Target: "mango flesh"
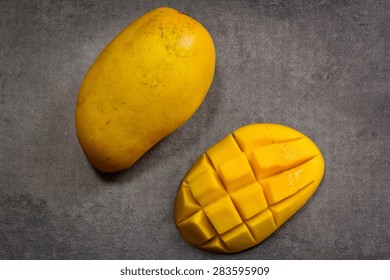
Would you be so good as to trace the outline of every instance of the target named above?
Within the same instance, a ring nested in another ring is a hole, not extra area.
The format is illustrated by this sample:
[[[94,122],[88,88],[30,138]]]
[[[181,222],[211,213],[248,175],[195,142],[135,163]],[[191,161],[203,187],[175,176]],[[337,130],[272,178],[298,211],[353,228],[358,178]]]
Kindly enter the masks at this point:
[[[282,125],[274,124],[252,124],[238,129],[207,150],[194,164],[185,176],[176,198],[175,211],[175,222],[182,236],[189,244],[204,250],[219,253],[235,253],[249,248],[258,244],[268,237],[301,208],[316,190],[322,179],[324,172],[324,162],[321,152],[317,147],[308,137],[293,129]]]
[[[163,7],[148,12],[130,24],[107,45],[97,58],[86,75],[80,88],[76,108],[76,125],[77,135],[82,148],[90,162],[99,170],[105,172],[116,172],[130,167],[148,150],[156,143],[179,127],[193,115],[204,99],[212,83],[215,66],[215,48],[210,34],[200,23],[186,15],[170,8]]]

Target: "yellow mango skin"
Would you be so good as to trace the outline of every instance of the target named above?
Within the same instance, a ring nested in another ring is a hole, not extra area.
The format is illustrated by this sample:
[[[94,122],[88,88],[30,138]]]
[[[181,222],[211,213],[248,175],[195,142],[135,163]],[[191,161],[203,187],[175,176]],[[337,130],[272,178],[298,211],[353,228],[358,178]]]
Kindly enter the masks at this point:
[[[257,245],[268,237],[301,208],[316,190],[322,179],[325,169],[323,156],[317,146],[305,135],[289,127],[277,124],[254,124],[242,127],[238,129],[208,149],[194,164],[185,176],[176,198],[175,211],[175,223],[183,238],[190,244],[201,249],[217,253],[235,253]]]
[[[148,150],[156,143],[179,127],[193,115],[204,99],[212,83],[215,66],[215,48],[210,34],[200,23],[186,15],[171,8],[163,7],[148,12],[130,24],[107,45],[97,58],[86,75],[80,88],[76,108],[76,125],[77,135],[82,148],[92,165],[102,172],[114,172],[129,168]]]

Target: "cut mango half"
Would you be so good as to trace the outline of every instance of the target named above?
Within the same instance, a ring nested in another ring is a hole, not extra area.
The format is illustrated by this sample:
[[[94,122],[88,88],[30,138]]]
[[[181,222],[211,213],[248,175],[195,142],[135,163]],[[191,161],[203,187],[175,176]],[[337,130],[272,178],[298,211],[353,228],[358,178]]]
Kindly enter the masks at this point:
[[[274,232],[303,206],[315,191],[323,178],[324,170],[324,159],[318,147],[305,135],[289,127],[277,124],[252,124],[238,129],[208,149],[194,164],[187,173],[177,194],[175,208],[175,223],[183,238],[191,245],[204,250],[219,253],[235,253],[257,245],[268,237]]]

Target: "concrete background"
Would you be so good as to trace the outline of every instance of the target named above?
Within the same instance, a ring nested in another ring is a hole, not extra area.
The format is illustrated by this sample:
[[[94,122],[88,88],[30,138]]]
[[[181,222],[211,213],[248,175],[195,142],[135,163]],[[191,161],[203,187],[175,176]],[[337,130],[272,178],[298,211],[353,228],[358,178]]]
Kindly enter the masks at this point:
[[[390,259],[390,53],[390,1],[277,0],[253,1],[102,1],[0,0],[0,7],[0,255],[0,259]],[[74,111],[79,85],[94,59],[108,42],[129,23],[147,11],[157,6],[172,6],[199,20],[211,33],[217,49],[217,65],[215,78],[207,98],[194,116],[180,128],[153,148],[131,169],[115,175],[108,176],[97,173],[88,163],[77,141],[74,124]],[[298,129],[314,140],[322,151],[326,161],[325,177],[317,192],[295,216],[261,245],[238,254],[225,256],[208,253],[192,248],[180,237],[173,220],[173,209],[176,193],[187,170],[204,150],[238,127],[255,122],[281,123]]]

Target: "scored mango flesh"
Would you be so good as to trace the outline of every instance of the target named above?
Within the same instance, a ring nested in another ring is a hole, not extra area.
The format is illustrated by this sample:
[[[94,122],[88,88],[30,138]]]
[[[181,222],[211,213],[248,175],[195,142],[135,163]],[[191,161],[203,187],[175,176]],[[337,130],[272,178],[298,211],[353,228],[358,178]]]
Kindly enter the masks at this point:
[[[324,172],[324,161],[320,151],[310,139],[301,133],[291,128],[275,124],[252,124],[238,129],[207,150],[194,164],[185,177],[177,195],[175,209],[175,222],[183,238],[190,244],[201,249],[218,253],[232,253],[244,250],[260,243],[274,232],[303,206],[315,191],[322,179]]]

